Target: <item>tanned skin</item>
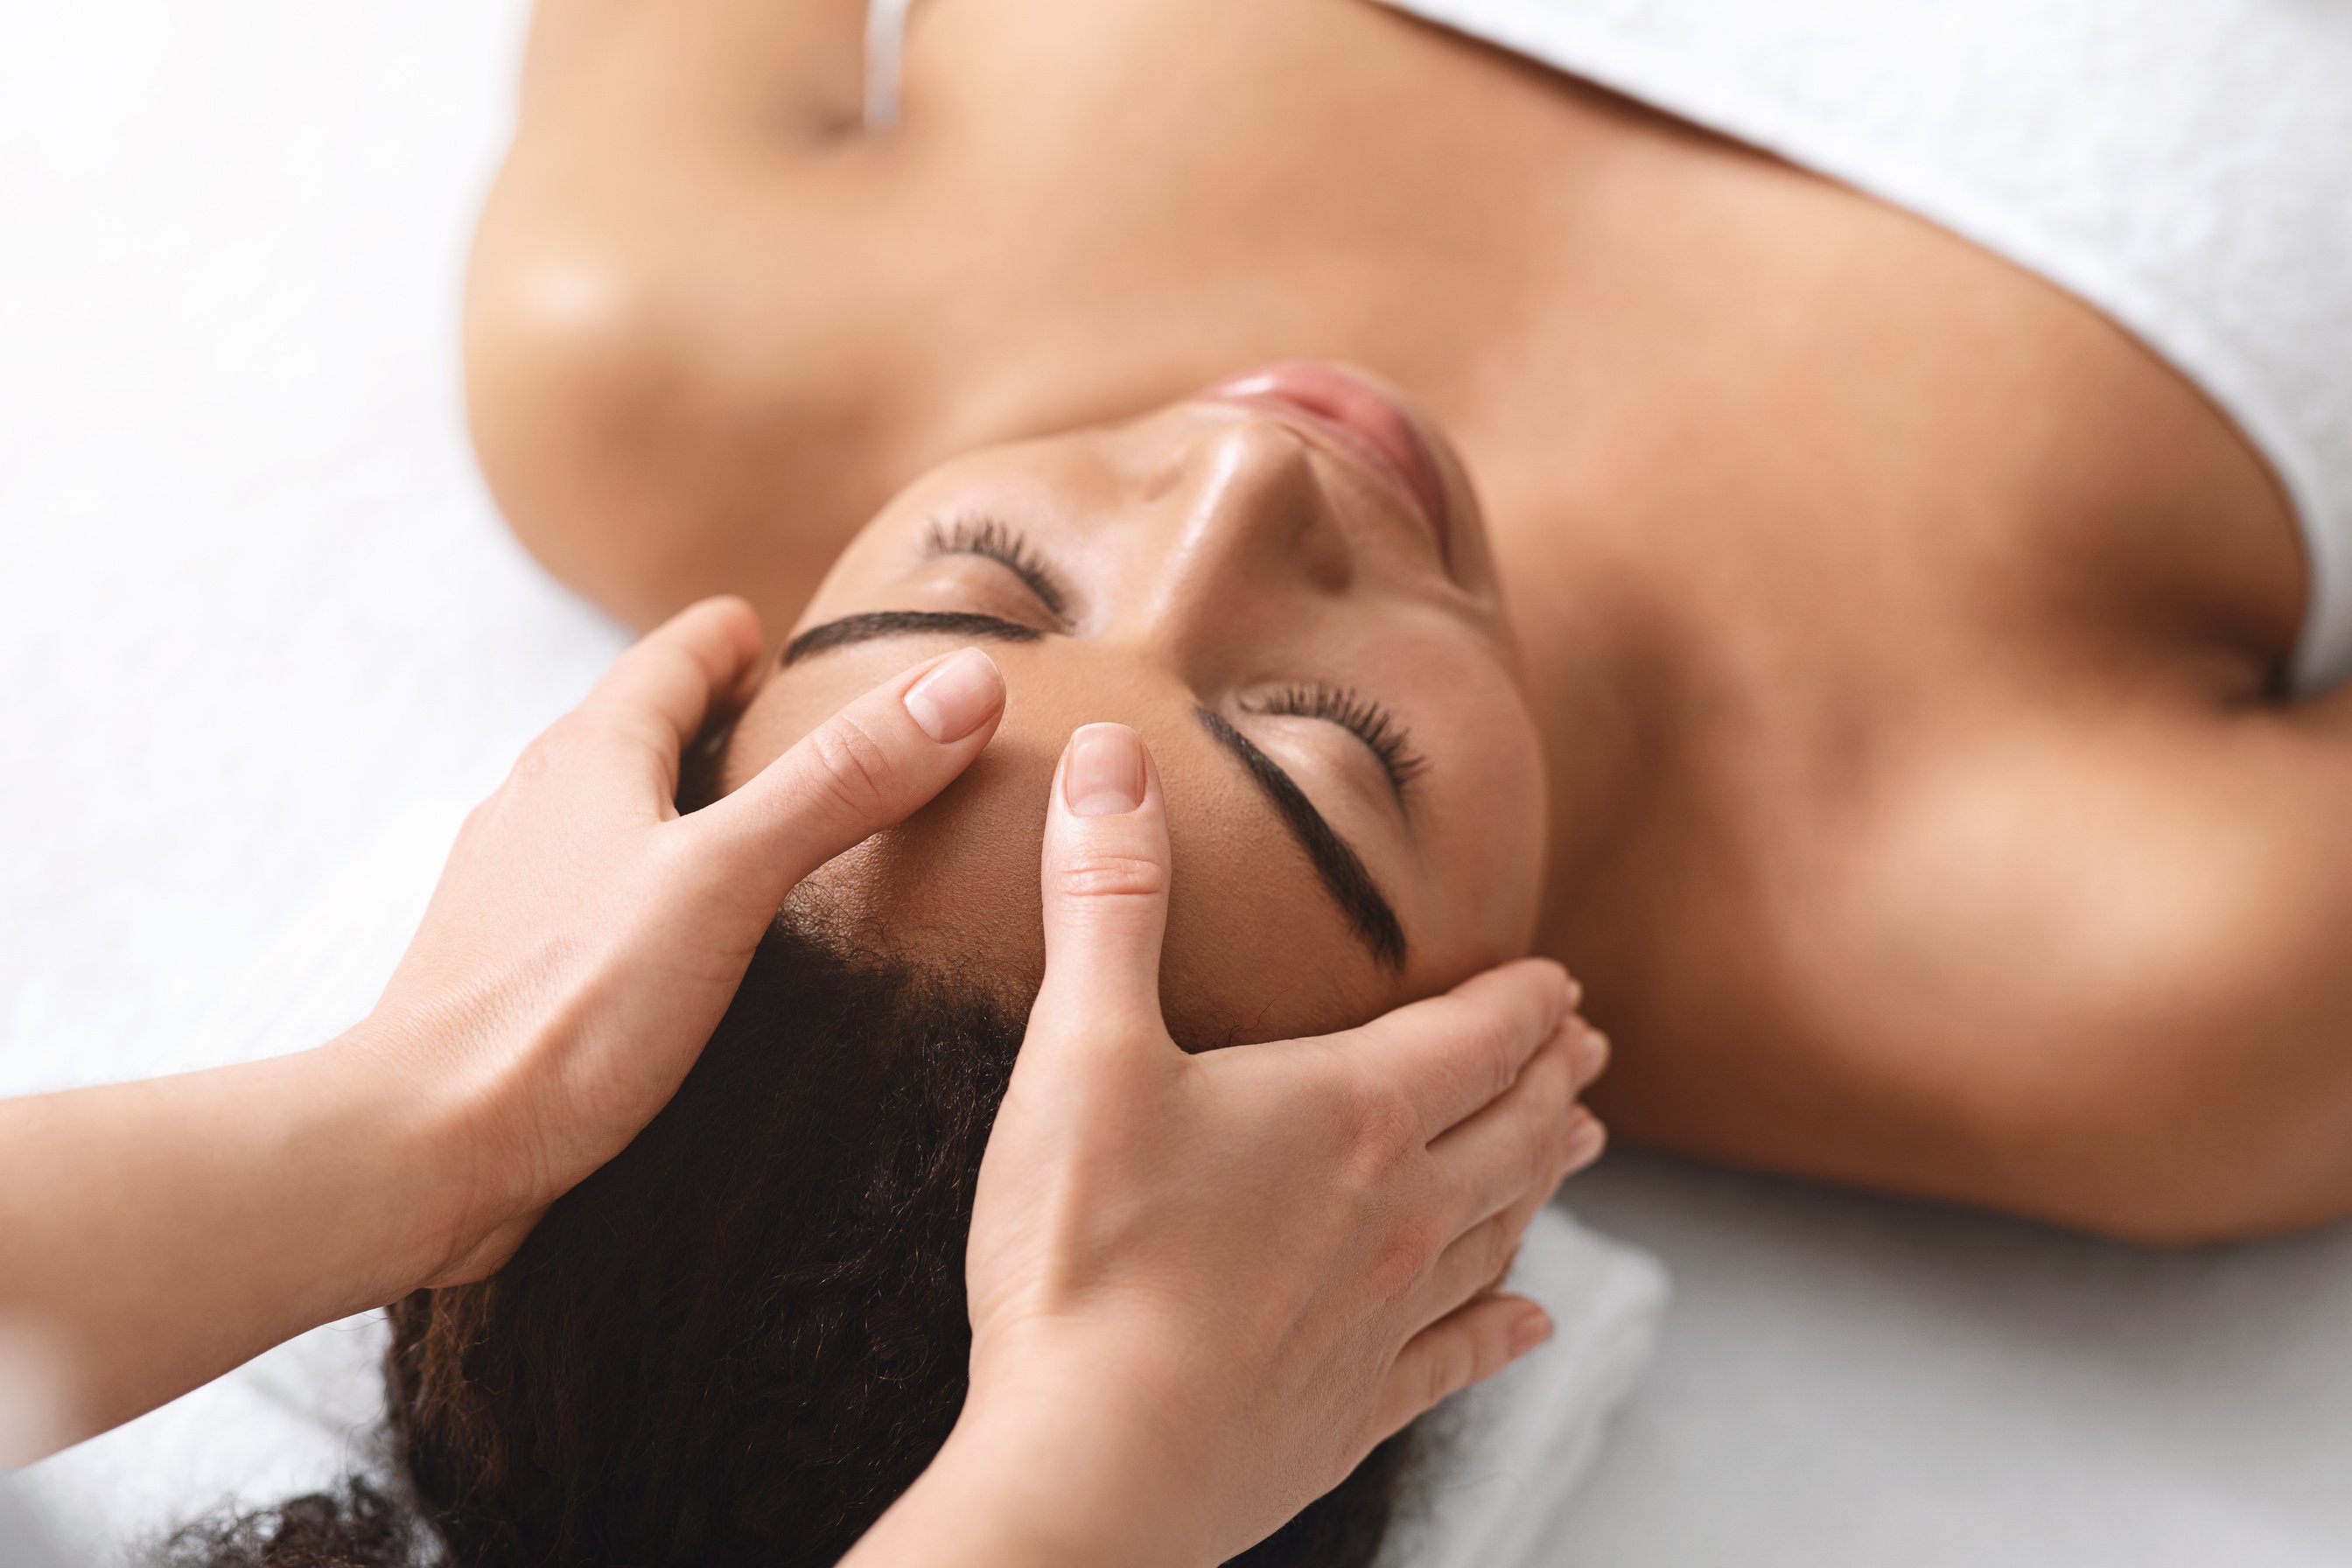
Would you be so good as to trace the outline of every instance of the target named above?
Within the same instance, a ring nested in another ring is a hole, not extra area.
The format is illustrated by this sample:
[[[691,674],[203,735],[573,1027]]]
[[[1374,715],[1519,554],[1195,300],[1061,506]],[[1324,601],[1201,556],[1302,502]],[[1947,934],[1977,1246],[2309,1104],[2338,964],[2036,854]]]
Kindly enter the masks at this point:
[[[554,572],[635,626],[722,589],[790,626],[856,528],[905,482],[965,449],[1137,414],[1232,371],[1282,355],[1351,361],[1411,391],[1453,437],[1482,493],[1550,775],[1538,950],[1571,964],[1620,1053],[1595,1104],[1622,1135],[1708,1157],[2023,1213],[2153,1242],[2186,1243],[2305,1226],[2352,1210],[2352,700],[2280,697],[2306,591],[2296,526],[2273,474],[2227,418],[2142,344],[2077,299],[1936,226],[1861,195],[1360,0],[934,0],[916,12],[900,127],[861,132],[860,0],[541,0],[514,150],[483,217],[468,301],[468,395],[482,463],[517,533]]]

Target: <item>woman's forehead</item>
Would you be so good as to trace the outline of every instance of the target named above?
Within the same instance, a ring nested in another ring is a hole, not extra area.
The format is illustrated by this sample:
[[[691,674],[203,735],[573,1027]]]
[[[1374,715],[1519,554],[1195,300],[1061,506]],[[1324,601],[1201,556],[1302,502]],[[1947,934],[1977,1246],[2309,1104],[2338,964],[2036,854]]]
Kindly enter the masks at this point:
[[[1080,679],[1086,661],[1055,660],[1048,647],[996,650],[1008,673],[1008,710],[996,736],[971,769],[921,813],[827,866],[802,897],[826,919],[864,940],[968,973],[976,969],[1025,996],[1043,973],[1040,858],[1049,788],[1066,736],[1082,723],[1110,718],[1134,725],[1151,746],[1169,805],[1173,874],[1162,986],[1172,1017],[1195,1037],[1263,1038],[1333,1028],[1371,1016],[1401,996],[1401,979],[1374,962],[1275,814],[1204,730],[1181,687]],[[721,769],[721,788],[731,790],[849,699],[933,651],[920,643],[849,648],[783,672],[769,683],[739,724]]]

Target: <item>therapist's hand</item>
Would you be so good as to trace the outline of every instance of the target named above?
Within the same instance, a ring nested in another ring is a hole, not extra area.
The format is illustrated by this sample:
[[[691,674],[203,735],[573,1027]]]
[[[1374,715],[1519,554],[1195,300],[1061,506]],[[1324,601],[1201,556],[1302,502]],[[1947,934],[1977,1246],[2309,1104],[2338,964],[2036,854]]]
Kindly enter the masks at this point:
[[[625,655],[581,706],[534,742],[501,788],[469,817],[418,932],[376,1009],[343,1037],[304,1052],[173,1077],[0,1100],[0,1467],[30,1460],[150,1409],[300,1331],[430,1285],[482,1277],[509,1257],[547,1204],[623,1147],[674,1092],[721,1016],[761,934],[793,882],[826,858],[921,806],[987,744],[1003,706],[1003,683],[986,656],[968,649],[910,670],[856,700],[730,797],[681,820],[671,805],[681,753],[716,705],[736,701],[758,677],[762,637],[747,605],[721,599],[690,608]]]
[[[1525,960],[1342,1035],[1186,1056],[1164,1028],[1156,988],[1171,868],[1160,785],[1139,737],[1122,725],[1093,725],[1075,735],[1056,779],[1044,849],[1047,973],[980,1173],[967,1268],[973,1335],[971,1394],[948,1449],[851,1562],[1216,1563],[1245,1549],[1343,1479],[1371,1447],[1453,1392],[1492,1373],[1549,1337],[1550,1324],[1533,1302],[1493,1292],[1532,1215],[1567,1173],[1599,1154],[1602,1133],[1576,1097],[1605,1062],[1606,1044],[1575,1015],[1576,988],[1557,964]]]
[[[758,619],[740,599],[712,599],[685,611],[624,654],[580,706],[531,743],[499,790],[468,816],[415,940],[358,1039],[394,1060],[400,1081],[447,1099],[465,1190],[434,1285],[483,1278],[508,1258],[549,1203],[622,1149],[675,1092],[732,997],[758,942],[795,882],[829,858],[914,812],[964,770],[992,736],[1004,701],[1001,676],[984,654],[970,648],[917,666],[856,700],[729,795],[683,818],[674,808],[681,756],[714,709],[739,700],[758,674],[763,644]]]

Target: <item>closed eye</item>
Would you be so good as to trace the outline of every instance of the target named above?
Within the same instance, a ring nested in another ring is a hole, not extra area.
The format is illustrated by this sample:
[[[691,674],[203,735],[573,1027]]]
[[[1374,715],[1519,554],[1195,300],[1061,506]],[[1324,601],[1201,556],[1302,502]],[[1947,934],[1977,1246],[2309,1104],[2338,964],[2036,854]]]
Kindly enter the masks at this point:
[[[930,524],[924,556],[927,561],[959,555],[975,556],[996,562],[1018,578],[1058,624],[1067,626],[1069,597],[1058,579],[1021,533],[994,518],[965,516],[946,523],[935,519]]]
[[[1427,770],[1427,760],[1412,746],[1409,732],[1387,708],[1347,688],[1318,682],[1292,685],[1249,703],[1244,710],[1268,716],[1303,717],[1339,724],[1360,741],[1379,762],[1400,806],[1408,805],[1411,785]],[[934,520],[929,523],[924,554],[926,562],[956,555],[976,556],[994,562],[1016,576],[1065,631],[1069,626],[1069,595],[1045,560],[1020,531],[992,516],[965,514],[950,521]]]
[[[1303,717],[1337,723],[1355,735],[1379,759],[1400,805],[1406,804],[1410,785],[1428,768],[1427,760],[1412,748],[1409,733],[1388,709],[1346,688],[1315,683],[1291,686],[1247,703],[1245,710],[1262,715]]]

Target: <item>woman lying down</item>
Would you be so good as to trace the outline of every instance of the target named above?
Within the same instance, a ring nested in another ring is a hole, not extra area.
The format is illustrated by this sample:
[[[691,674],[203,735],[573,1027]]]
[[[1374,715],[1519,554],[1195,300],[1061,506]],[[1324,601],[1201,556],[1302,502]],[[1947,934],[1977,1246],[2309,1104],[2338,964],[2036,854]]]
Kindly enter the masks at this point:
[[[2352,1209],[2352,973],[2340,950],[2352,900],[2352,713],[2335,686],[2352,657],[2332,534],[2352,512],[2352,455],[2276,420],[2252,433],[2094,301],[1892,206],[1496,49],[1357,0],[944,0],[917,12],[898,126],[864,132],[866,15],[856,0],[710,0],[655,7],[541,0],[516,146],[483,223],[468,311],[469,395],[482,461],[516,530],[557,574],[638,625],[721,588],[796,628],[743,715],[700,759],[701,791],[721,797],[846,696],[908,658],[985,641],[1010,691],[1003,729],[968,778],[796,893],[679,1101],[538,1237],[512,1279],[411,1300],[396,1315],[394,1433],[416,1496],[462,1566],[539,1561],[562,1539],[647,1543],[597,1561],[661,1561],[680,1529],[793,1562],[837,1551],[948,1431],[960,1394],[961,1199],[1040,962],[1035,887],[1043,788],[1073,723],[1118,717],[1145,734],[1163,772],[1176,866],[1162,990],[1179,1039],[1232,1046],[1346,1025],[1526,951],[1572,960],[1621,1054],[1601,1108],[1622,1132],[1694,1153],[2174,1243],[2278,1231]],[[1362,1563],[1375,1545],[1398,1461],[1385,1456],[1329,1497],[1266,1560]],[[2322,345],[2267,330],[2257,289],[2171,338],[2287,376]],[[1568,70],[1611,61],[1609,21],[1486,29]],[[2230,164],[2239,189],[2327,190],[2324,167],[2265,148]],[[2111,168],[2111,201],[2159,205],[2187,163]],[[2031,235],[2046,217],[1991,193],[1979,226]],[[2299,52],[2345,59],[2336,22],[2310,20]],[[1933,59],[1886,59],[1933,108]],[[2080,275],[2165,278],[2162,254]],[[1423,5],[1475,35],[1488,8]]]
[[[832,917],[919,947],[994,936],[986,969],[1016,986],[1035,734],[1098,702],[1164,747],[1188,884],[1170,975],[1202,1030],[1276,1028],[1413,994],[1492,952],[1528,950],[1570,961],[1621,1052],[1600,1107],[1618,1134],[1719,1160],[1997,1208],[2150,1242],[2189,1243],[2304,1226],[2352,1210],[2352,14],[2167,3],[2162,25],[2089,7],[1412,1],[1454,32],[1362,0],[929,0],[913,7],[896,125],[871,130],[861,0],[703,0],[657,7],[541,0],[513,149],[481,225],[467,304],[475,444],[512,526],[557,574],[640,625],[705,592],[738,591],[803,637],[728,761],[735,775],[843,684],[949,634],[995,637],[1013,690],[1003,750],[943,813],[975,832],[923,831],[874,854]],[[1591,86],[1585,76],[1852,169],[1989,243]],[[1367,367],[1379,383],[1283,362],[1306,354]]]

